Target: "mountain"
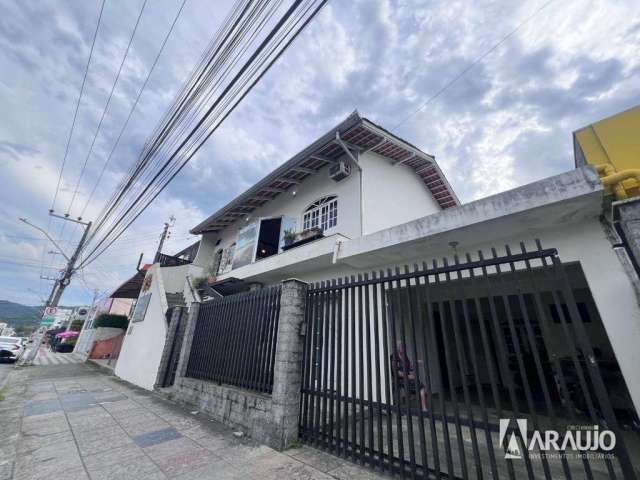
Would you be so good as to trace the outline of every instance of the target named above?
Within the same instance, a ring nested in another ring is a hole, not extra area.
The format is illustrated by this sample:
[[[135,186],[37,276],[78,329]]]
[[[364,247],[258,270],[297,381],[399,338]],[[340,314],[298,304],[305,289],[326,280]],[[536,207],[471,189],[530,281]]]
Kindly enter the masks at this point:
[[[26,335],[36,328],[40,324],[41,316],[41,307],[29,306],[24,305],[4,300],[0,300],[0,322],[5,322],[16,330],[16,335]]]

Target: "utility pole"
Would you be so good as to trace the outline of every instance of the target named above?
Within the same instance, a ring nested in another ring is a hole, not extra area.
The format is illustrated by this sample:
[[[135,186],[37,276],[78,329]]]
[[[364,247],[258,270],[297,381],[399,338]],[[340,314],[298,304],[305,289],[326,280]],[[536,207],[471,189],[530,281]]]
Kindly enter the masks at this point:
[[[44,307],[57,307],[60,300],[73,275],[76,271],[75,265],[86,242],[92,223],[88,223],[55,214],[50,212],[52,216],[83,225],[85,228],[80,241],[71,257],[68,257],[62,249],[49,235],[45,230],[31,223],[24,218],[19,218],[22,222],[38,230],[46,236],[64,257],[68,262],[60,278],[56,280],[46,303]],[[33,361],[37,353],[42,340],[43,333],[30,351],[25,363],[29,364]]]
[[[169,222],[165,222],[164,225],[160,240],[154,260],[154,263],[158,261],[159,256],[162,252],[163,245],[165,240],[169,234],[169,228],[175,223],[175,218],[172,214],[169,218]]]
[[[91,221],[85,224],[85,229],[80,241],[71,257],[68,261],[66,268],[61,278],[57,283],[57,287],[49,306],[57,306],[64,291],[69,284],[72,276],[76,271],[75,266],[81,251],[85,244],[91,225]]]

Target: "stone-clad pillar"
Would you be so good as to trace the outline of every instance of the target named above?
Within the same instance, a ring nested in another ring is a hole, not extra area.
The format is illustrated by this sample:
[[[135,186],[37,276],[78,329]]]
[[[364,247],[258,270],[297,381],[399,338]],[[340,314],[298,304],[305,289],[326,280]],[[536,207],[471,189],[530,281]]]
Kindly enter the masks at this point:
[[[178,383],[180,377],[184,377],[185,375],[194,334],[200,306],[201,304],[196,302],[192,302],[190,307],[187,319],[187,321],[178,364],[176,371],[176,377],[174,385]]]
[[[301,391],[304,339],[302,329],[305,318],[305,309],[307,284],[295,279],[282,281],[282,288],[274,370],[274,376],[272,396],[272,419],[274,423],[275,437],[270,444],[276,448],[284,449],[297,441],[298,437],[298,420]]]
[[[187,310],[185,307],[177,306],[173,308],[170,321],[167,330],[166,338],[156,379],[154,386],[154,389],[161,387],[168,368],[171,355],[171,351],[176,338],[179,334],[178,327],[180,316],[183,315],[183,309]]]

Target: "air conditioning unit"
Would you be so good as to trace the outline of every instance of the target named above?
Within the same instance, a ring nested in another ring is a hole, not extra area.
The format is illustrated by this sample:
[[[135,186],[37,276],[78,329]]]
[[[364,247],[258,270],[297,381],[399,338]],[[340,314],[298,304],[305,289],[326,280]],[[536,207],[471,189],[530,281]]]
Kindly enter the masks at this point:
[[[350,175],[351,169],[350,165],[344,160],[341,160],[337,162],[330,165],[329,170],[329,177],[336,182],[338,182],[342,180]]]

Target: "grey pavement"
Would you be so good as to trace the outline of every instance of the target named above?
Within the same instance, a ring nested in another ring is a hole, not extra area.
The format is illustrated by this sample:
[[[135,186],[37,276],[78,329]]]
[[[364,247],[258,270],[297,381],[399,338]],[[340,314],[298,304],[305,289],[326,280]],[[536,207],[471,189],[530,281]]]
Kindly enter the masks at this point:
[[[149,392],[132,386],[102,372],[87,363],[21,367],[10,371],[4,400],[0,401],[0,432],[4,433],[0,446],[0,480],[79,479],[133,479],[140,480],[163,479],[218,479],[223,480],[246,479],[382,479],[375,472],[306,446],[279,452],[245,438],[237,438],[230,429],[195,412],[189,412]]]
[[[9,373],[10,373],[14,366],[14,364],[1,362],[0,365],[0,388],[2,388],[7,377]]]

